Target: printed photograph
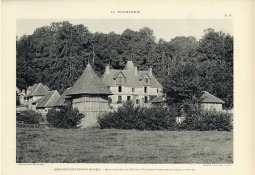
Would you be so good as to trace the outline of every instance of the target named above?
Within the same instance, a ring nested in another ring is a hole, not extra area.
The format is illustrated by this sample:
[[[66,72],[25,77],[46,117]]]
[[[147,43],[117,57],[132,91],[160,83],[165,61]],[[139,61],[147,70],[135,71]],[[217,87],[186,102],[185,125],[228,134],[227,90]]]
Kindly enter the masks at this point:
[[[229,19],[17,19],[16,24],[16,163],[100,163],[123,164],[233,164],[233,117],[234,113],[233,94],[233,57],[234,49],[233,20]]]

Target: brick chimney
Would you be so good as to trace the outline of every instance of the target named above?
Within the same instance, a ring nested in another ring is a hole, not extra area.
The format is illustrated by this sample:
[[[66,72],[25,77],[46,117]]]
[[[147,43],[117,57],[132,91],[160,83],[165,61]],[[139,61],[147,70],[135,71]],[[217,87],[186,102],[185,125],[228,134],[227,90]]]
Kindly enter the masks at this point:
[[[149,71],[149,75],[152,75],[152,68],[150,66]]]
[[[135,71],[135,76],[137,76],[137,67],[136,65],[134,69]]]
[[[109,73],[109,65],[107,64],[105,68],[105,71],[108,75]]]

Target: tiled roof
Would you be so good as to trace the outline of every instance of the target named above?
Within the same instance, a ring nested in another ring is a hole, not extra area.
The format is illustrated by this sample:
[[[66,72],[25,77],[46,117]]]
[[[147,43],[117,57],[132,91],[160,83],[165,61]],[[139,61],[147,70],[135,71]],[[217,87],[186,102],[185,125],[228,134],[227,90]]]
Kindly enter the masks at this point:
[[[65,99],[67,96],[66,95],[69,91],[71,88],[67,88],[59,98],[59,99],[52,105],[56,107],[57,106],[63,106],[65,101]]]
[[[60,96],[58,92],[55,90],[54,91],[50,91],[48,94],[43,97],[42,96],[42,100],[38,103],[39,104],[35,107],[38,108],[52,107],[52,106]]]
[[[157,97],[151,101],[149,102],[152,103],[160,103],[164,101],[164,97],[161,95]]]
[[[69,91],[69,92],[65,95],[70,96],[78,94],[99,94],[112,95],[111,91],[106,87],[102,81],[96,74],[90,64],[88,64],[86,68],[82,74]]]
[[[50,91],[50,88],[46,85],[44,85],[45,88],[49,91]]]
[[[134,67],[132,61],[128,61],[124,69],[124,70],[109,69],[109,73],[107,73],[105,72],[101,78],[105,85],[108,86],[112,86],[110,87],[116,86],[116,84],[114,80],[119,73],[120,72],[122,72],[125,78],[126,82],[125,81],[125,86],[128,87],[141,88],[142,86],[140,80],[146,73],[149,77],[151,81],[150,82],[150,87],[153,88],[162,88],[162,86],[153,75],[149,75],[149,71],[137,71],[137,75],[135,75],[135,70],[131,67]]]
[[[201,98],[203,100],[200,102],[205,103],[218,103],[222,104],[225,103],[225,102],[218,98],[206,91],[205,90]]]
[[[34,84],[32,87],[32,88],[31,92],[27,95],[27,97],[34,96],[42,96],[46,95],[49,91],[48,90],[45,86],[40,83],[38,84]]]
[[[27,89],[27,91],[32,91],[32,87],[34,86],[29,86]]]
[[[31,103],[33,104],[40,103],[43,99],[43,98],[46,96],[42,97],[37,100]]]

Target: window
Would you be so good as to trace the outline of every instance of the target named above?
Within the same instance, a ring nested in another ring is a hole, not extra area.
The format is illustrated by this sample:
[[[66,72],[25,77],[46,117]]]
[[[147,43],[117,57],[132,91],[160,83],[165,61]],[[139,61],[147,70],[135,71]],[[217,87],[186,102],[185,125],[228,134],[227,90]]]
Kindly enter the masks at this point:
[[[118,92],[122,92],[122,86],[118,86]]]
[[[144,93],[147,93],[147,87],[144,87]]]
[[[136,99],[136,104],[139,104],[140,103],[140,99]]]
[[[146,95],[144,101],[146,103],[148,103],[148,97]]]
[[[148,83],[148,79],[146,77],[145,82]]]
[[[122,81],[122,77],[118,77],[118,83],[120,83],[121,85]]]
[[[157,93],[159,93],[159,89],[157,89]]]
[[[132,88],[132,92],[135,92],[135,88]]]
[[[131,96],[127,96],[127,99],[128,101],[131,100]]]
[[[122,101],[122,96],[118,96],[118,100],[117,103],[121,103]]]

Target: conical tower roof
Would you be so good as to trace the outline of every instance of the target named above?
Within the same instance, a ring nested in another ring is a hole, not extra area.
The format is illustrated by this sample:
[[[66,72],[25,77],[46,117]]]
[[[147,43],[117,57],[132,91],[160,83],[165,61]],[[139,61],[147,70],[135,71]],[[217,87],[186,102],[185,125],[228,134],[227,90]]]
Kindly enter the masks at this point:
[[[104,85],[102,81],[96,74],[90,64],[88,64],[86,68],[82,74],[69,91],[66,95],[69,96],[81,94],[99,94],[112,95],[112,92]]]

